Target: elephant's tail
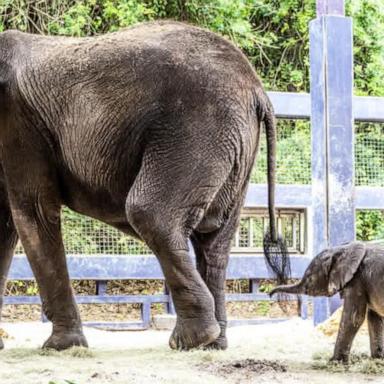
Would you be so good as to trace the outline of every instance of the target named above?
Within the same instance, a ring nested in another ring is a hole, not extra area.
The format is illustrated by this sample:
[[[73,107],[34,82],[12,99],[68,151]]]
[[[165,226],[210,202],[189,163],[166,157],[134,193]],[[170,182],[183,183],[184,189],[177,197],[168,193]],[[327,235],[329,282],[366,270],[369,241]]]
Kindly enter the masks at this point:
[[[275,207],[275,195],[276,173],[276,122],[272,105],[268,98],[267,99],[263,119],[264,123],[266,136],[267,146],[267,165],[268,187],[268,196],[269,222],[270,235],[271,241],[276,242],[277,240],[276,226]]]
[[[267,147],[267,164],[268,186],[268,199],[269,221],[269,232],[264,235],[264,253],[267,264],[276,276],[278,284],[286,284],[289,278],[291,273],[289,256],[285,242],[282,238],[278,236],[276,228],[275,197],[276,171],[276,121],[272,104],[265,93],[265,101],[263,104],[263,112],[259,118],[264,122],[266,135]]]

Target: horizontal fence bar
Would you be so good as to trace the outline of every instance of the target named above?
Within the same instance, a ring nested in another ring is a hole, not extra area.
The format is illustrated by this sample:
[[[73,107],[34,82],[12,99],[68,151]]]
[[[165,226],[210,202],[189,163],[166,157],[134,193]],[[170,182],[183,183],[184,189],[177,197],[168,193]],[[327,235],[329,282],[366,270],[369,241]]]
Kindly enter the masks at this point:
[[[356,209],[384,209],[384,187],[374,187],[358,186],[355,190],[355,203]]]
[[[70,277],[74,280],[113,280],[136,279],[164,279],[160,266],[155,256],[151,255],[68,255],[67,260]],[[227,271],[227,279],[266,279],[273,278],[273,274],[267,269],[263,255],[243,254],[232,254],[230,259]],[[33,274],[25,255],[16,255],[13,259],[9,276],[10,280],[30,280],[34,279]],[[291,260],[292,278],[301,278],[311,258],[302,255],[292,255]]]
[[[226,297],[226,301],[229,302],[238,302],[259,301],[277,301],[278,298],[277,295],[270,297],[269,294],[263,293],[237,293],[235,294],[227,294]],[[297,299],[297,295],[288,295],[284,296],[284,301],[296,301]]]
[[[267,92],[274,107],[275,113],[277,118],[300,119],[309,119],[311,115],[311,106],[310,95],[306,93],[274,92]],[[353,96],[353,116],[356,121],[377,122],[384,122],[384,97],[358,96]]]
[[[282,184],[276,186],[276,206],[280,208],[307,208],[311,206],[312,200],[311,192],[312,193],[311,185],[280,185]],[[384,209],[384,187],[379,187],[357,186],[355,189],[355,205],[356,209]],[[250,184],[247,194],[244,208],[265,208],[268,206],[267,193],[267,184]]]
[[[384,122],[384,97],[359,96],[355,96],[353,99],[353,111],[354,119],[358,121],[375,122]]]
[[[267,92],[268,95],[273,105],[275,114],[278,118],[301,119],[307,119],[310,117],[311,107],[311,103],[310,98],[308,93],[301,93],[279,92]]]
[[[105,295],[101,296],[89,295],[76,296],[76,302],[79,304],[137,304],[168,303],[170,300],[169,295],[162,295]],[[226,302],[238,302],[261,301],[276,301],[278,297],[271,297],[265,293],[238,293],[234,294],[226,294]],[[41,300],[39,296],[4,296],[4,304],[9,305],[18,305],[22,304],[29,305],[41,305]],[[285,295],[284,300],[289,301],[293,301],[297,300],[297,295]]]
[[[91,321],[89,322],[83,322],[83,325],[86,326],[101,329],[111,330],[115,331],[128,330],[143,330],[148,329],[148,326],[139,321],[113,322]],[[263,318],[241,319],[234,319],[228,318],[228,327],[231,327],[243,325],[253,325],[266,324],[277,323],[287,321],[287,318]]]
[[[83,326],[85,326],[100,329],[111,331],[136,330],[145,330],[149,328],[149,326],[141,321],[126,321],[122,322],[94,321],[90,321],[88,322],[82,322]]]
[[[306,208],[312,205],[312,192],[311,185],[287,185],[279,184],[276,185],[275,200],[276,207],[287,208]],[[244,208],[257,208],[262,207],[266,208],[268,205],[268,188],[266,184],[250,184],[247,193]]]
[[[129,303],[132,304],[155,303],[169,303],[169,295],[105,295],[101,296],[91,295],[82,295],[80,296],[76,296],[76,302],[79,304],[125,304]],[[41,304],[40,296],[4,296],[4,304]]]

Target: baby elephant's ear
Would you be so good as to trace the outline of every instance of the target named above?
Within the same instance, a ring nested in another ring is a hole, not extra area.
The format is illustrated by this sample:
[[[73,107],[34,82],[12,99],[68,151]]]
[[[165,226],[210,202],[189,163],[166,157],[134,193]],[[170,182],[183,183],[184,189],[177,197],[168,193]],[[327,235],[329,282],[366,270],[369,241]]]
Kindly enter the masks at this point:
[[[352,243],[331,249],[332,255],[332,264],[329,275],[328,290],[331,295],[343,289],[348,282],[352,279],[365,255],[365,245],[360,242],[352,242]]]

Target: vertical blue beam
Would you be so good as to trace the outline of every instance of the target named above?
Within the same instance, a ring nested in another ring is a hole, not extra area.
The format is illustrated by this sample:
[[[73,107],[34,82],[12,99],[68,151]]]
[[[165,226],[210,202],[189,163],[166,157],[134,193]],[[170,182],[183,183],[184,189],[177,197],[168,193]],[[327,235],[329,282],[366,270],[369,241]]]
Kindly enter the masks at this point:
[[[102,296],[106,295],[107,291],[107,281],[102,280],[98,280],[97,282],[96,280],[96,295],[98,295]]]
[[[317,16],[319,17],[325,15],[335,15],[344,16],[344,1],[342,0],[317,0],[316,4]]]
[[[141,305],[141,317],[143,325],[143,328],[146,329],[150,327],[151,317],[151,303],[149,297],[148,299],[144,301]]]
[[[165,282],[164,283],[164,293],[168,295],[169,296],[169,300],[167,304],[166,302],[166,311],[167,313],[172,315],[176,315],[176,313],[172,298],[170,291],[167,286]]]
[[[259,280],[255,279],[251,279],[250,281],[249,279],[249,293],[257,293],[259,290]]]
[[[353,81],[352,20],[346,17],[322,15],[310,23],[311,100],[312,148],[312,183],[313,205],[313,255],[318,254],[322,249],[353,240],[355,236],[354,178],[353,123],[352,103]],[[330,304],[328,298],[315,298],[314,303],[314,321],[316,325],[324,320],[330,315]],[[333,6],[341,5],[341,0],[334,0]]]
[[[300,298],[300,317],[304,320],[306,320],[308,317],[308,296],[304,295],[303,294]]]

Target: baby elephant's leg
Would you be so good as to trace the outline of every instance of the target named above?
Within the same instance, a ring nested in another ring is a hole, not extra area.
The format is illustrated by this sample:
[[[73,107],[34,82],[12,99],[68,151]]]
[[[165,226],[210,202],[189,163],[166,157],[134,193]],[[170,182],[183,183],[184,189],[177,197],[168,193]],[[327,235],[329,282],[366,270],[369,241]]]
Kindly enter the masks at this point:
[[[348,289],[344,297],[344,307],[343,312],[333,356],[331,360],[347,363],[349,356],[353,340],[357,332],[365,319],[367,303],[364,295],[356,294],[356,289]]]
[[[371,356],[374,358],[384,358],[384,319],[379,315],[375,312],[369,309],[368,312],[368,326],[369,330],[370,342]]]

